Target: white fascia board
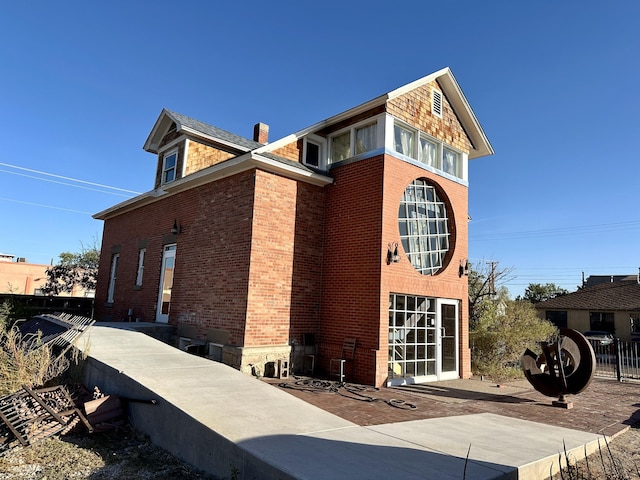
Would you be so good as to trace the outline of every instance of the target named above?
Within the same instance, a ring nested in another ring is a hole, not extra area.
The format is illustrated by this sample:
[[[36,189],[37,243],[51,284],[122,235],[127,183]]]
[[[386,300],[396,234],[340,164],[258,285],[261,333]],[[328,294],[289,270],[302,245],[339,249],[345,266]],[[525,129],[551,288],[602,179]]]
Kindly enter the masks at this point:
[[[125,201],[95,214],[93,218],[101,220],[127,212],[157,201],[161,198],[172,195],[249,170],[257,168],[311,184],[319,186],[325,186],[333,183],[333,178],[311,171],[307,171],[258,155],[248,153],[242,155],[199,171],[177,180],[161,186],[160,188]]]
[[[469,153],[469,159],[492,155],[495,153],[479,122],[454,76],[451,71],[447,68],[443,75],[437,79],[440,83],[445,91],[447,98],[451,103],[456,114],[459,118],[476,148]]]
[[[228,147],[243,152],[247,152],[251,150],[250,148],[238,145],[216,137],[212,137],[194,129],[184,126],[165,109],[163,109],[155,123],[143,147],[144,150],[153,153],[158,153],[159,149],[159,139],[154,141],[162,129],[168,128],[170,122],[176,123],[177,131],[186,134]]]
[[[255,161],[255,166],[272,173],[276,173],[291,178],[304,181],[311,184],[319,186],[324,186],[333,183],[333,178],[311,171],[304,170],[279,162],[275,160],[260,156],[258,153],[252,156],[253,163]]]
[[[165,120],[173,121],[168,114],[167,110],[163,108],[154,125],[148,137],[143,146],[143,150],[148,151],[152,153],[158,153],[159,143],[153,141],[156,136],[157,136],[158,132],[162,126],[166,123]]]
[[[431,82],[438,79],[442,76],[447,74],[451,75],[451,71],[448,66],[444,68],[421,78],[392,91],[388,93],[388,97],[390,100]]]
[[[153,190],[124,201],[97,213],[91,217],[98,220],[105,220],[115,214],[120,214],[126,211],[134,209],[147,204],[153,203],[160,197],[167,193],[162,189],[161,188]]]
[[[312,125],[254,150],[257,154],[266,152],[270,152],[296,141],[300,138],[346,119],[360,114],[385,103],[388,99],[388,94],[384,94],[374,99],[364,103],[326,119]]]
[[[447,98],[461,122],[474,145],[475,149],[470,152],[469,159],[477,158],[494,154],[494,151],[480,124],[449,66],[442,69],[401,87],[387,94],[390,100],[417,88],[437,80],[440,84]]]

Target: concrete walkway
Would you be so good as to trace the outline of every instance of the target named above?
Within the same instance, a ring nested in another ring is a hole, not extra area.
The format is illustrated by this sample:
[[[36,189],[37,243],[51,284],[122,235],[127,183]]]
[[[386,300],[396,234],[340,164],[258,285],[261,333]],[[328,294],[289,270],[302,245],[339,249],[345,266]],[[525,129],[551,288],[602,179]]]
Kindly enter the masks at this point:
[[[130,402],[130,419],[135,428],[147,434],[152,441],[191,465],[223,478],[258,479],[458,479],[479,480],[499,478],[528,479],[549,478],[550,469],[557,471],[558,453],[566,450],[578,458],[596,449],[600,435],[487,413],[394,423],[363,427],[322,410],[279,389],[222,364],[188,354],[141,333],[127,329],[127,323],[116,328],[97,324],[81,339],[79,347],[89,356],[85,382],[88,387],[98,386],[104,392],[139,399],[157,399],[157,406]]]

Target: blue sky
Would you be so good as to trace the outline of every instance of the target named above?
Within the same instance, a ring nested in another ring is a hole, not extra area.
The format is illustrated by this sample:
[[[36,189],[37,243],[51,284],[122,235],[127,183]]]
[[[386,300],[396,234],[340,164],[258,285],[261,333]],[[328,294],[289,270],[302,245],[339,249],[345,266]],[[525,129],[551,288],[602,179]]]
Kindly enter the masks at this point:
[[[77,251],[101,236],[102,224],[90,215],[153,187],[156,158],[141,148],[163,106],[249,138],[255,122],[269,123],[272,141],[449,65],[497,153],[470,163],[470,261],[496,261],[504,268],[514,268],[507,286],[514,297],[530,283],[554,283],[574,291],[582,275],[636,273],[639,266],[640,215],[636,209],[640,167],[637,143],[640,138],[640,2],[632,1],[431,1],[217,2],[216,1],[10,2],[3,6],[3,26],[0,32],[0,129],[3,147],[0,162],[0,251],[38,263],[56,262],[60,252]]]

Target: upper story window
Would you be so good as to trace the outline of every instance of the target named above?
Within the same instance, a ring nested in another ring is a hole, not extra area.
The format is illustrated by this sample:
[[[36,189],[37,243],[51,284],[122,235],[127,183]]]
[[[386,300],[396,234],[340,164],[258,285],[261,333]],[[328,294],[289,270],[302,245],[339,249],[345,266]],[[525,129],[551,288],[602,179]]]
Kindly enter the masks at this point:
[[[346,132],[336,136],[331,139],[331,163],[333,163],[344,160],[352,156],[351,153],[351,131]]]
[[[400,203],[398,220],[399,224],[400,239],[407,256],[414,268],[424,275],[436,275],[445,265],[446,256],[450,249],[449,219],[445,202],[439,198],[435,186],[431,185],[427,179],[421,178],[415,180],[407,187]]]
[[[461,177],[461,167],[460,163],[461,156],[459,153],[447,148],[443,148],[443,166],[442,168],[445,172],[457,177]]]
[[[365,153],[376,149],[378,145],[378,126],[377,120],[373,122],[357,124],[344,131],[339,132],[330,138],[330,163],[336,163],[351,157]]]
[[[324,138],[314,135],[310,135],[304,139],[303,154],[303,160],[305,164],[313,167],[325,169],[326,164],[325,141]]]
[[[464,178],[464,158],[463,154],[449,147],[445,147],[442,142],[435,139],[429,136],[423,132],[408,126],[396,120],[394,123],[394,150],[399,153],[458,178]]]
[[[178,152],[176,150],[171,152],[164,155],[163,161],[162,180],[162,184],[168,183],[176,179],[176,173]]]

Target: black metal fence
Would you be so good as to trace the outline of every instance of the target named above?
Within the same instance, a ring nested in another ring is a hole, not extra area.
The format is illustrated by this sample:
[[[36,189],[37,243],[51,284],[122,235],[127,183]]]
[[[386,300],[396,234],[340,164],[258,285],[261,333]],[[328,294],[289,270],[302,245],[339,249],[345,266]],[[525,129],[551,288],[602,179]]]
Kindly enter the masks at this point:
[[[8,304],[11,311],[10,315],[12,320],[26,319],[31,318],[36,315],[50,313],[67,313],[86,317],[93,318],[93,310],[94,298],[29,295],[5,294],[0,294],[0,304]]]
[[[594,350],[596,358],[596,369],[595,376],[602,377],[615,378],[619,381],[640,381],[640,342],[626,342],[615,338],[613,342],[608,344],[598,340],[589,339]]]

